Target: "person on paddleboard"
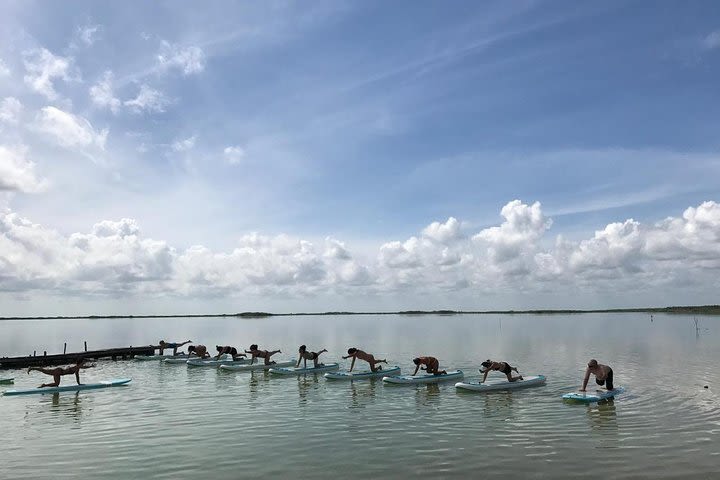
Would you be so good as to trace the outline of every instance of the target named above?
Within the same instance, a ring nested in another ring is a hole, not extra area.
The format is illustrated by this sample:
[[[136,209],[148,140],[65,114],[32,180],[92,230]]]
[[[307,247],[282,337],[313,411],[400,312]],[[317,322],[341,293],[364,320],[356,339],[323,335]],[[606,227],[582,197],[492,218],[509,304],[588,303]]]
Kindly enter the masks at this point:
[[[157,348],[159,348],[159,355],[163,355],[165,349],[173,349],[173,356],[177,355],[177,349],[193,341],[189,340],[181,343],[165,342],[164,340],[160,340]]]
[[[428,356],[424,357],[418,357],[413,359],[413,363],[417,366],[412,376],[416,375],[419,369],[425,370],[428,373],[436,375],[447,374],[445,370],[439,372],[439,361],[435,357]],[[422,364],[426,367],[421,367]]]
[[[56,387],[60,385],[61,376],[74,374],[78,385],[81,385],[79,375],[81,369],[85,369],[95,367],[95,364],[85,365],[83,358],[80,358],[75,365],[63,367],[49,368],[31,367],[27,370],[28,374],[32,371],[38,371],[45,374],[53,376],[54,380],[53,383],[42,384],[37,388],[52,387]]]
[[[192,345],[188,347],[188,355],[192,355],[197,356],[201,358],[205,358],[210,356],[208,352],[207,351],[207,347],[203,345]]]
[[[318,363],[318,356],[328,350],[323,349],[318,352],[311,352],[306,350],[306,345],[301,345],[299,348],[299,358],[295,368],[298,368],[302,360],[304,363],[304,368],[307,368],[307,360],[313,360],[315,368],[324,364]]]
[[[597,384],[601,386],[605,385],[607,390],[614,390],[613,379],[613,370],[609,366],[598,363],[596,359],[592,359],[588,362],[582,386],[580,390],[581,392],[585,392],[591,374],[595,375]]]
[[[227,346],[222,346],[216,345],[216,349],[218,353],[215,358],[218,359],[223,355],[228,354],[232,356],[233,360],[236,360],[237,357],[246,357],[246,354],[242,353],[238,353],[237,349],[235,347]]]
[[[514,371],[519,374],[517,367],[512,367],[509,363],[505,362],[496,362],[489,359],[481,363],[484,368],[479,369],[480,372],[484,374],[483,378],[481,383],[484,383],[490,371],[499,371],[505,374],[509,382],[514,382],[518,380],[523,380],[522,376],[513,377],[511,372]]]
[[[252,344],[249,349],[250,350],[245,350],[245,353],[251,354],[251,364],[254,364],[256,358],[264,358],[264,364],[267,365],[275,364],[276,362],[269,360],[274,354],[281,353],[281,350],[268,351],[266,350],[259,350],[257,344]]]
[[[372,372],[376,372],[382,369],[382,366],[375,366],[380,363],[384,363],[388,364],[386,360],[376,360],[373,355],[365,352],[354,347],[348,349],[348,355],[341,358],[345,359],[352,358],[351,366],[349,370],[351,373],[355,364],[356,359],[364,360],[369,363]]]

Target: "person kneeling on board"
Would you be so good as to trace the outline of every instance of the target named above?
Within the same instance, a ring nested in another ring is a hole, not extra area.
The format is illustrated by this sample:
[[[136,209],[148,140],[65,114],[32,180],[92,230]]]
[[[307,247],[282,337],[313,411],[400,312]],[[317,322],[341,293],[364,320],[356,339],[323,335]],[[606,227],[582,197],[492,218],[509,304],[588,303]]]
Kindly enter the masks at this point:
[[[207,347],[203,345],[196,345],[192,346],[192,345],[188,347],[188,355],[196,356],[200,358],[205,358],[210,356],[208,352],[207,351]]]
[[[177,355],[177,349],[187,344],[193,342],[190,340],[180,343],[165,342],[164,340],[160,340],[157,348],[159,348],[159,355],[163,355],[165,349],[173,349],[173,356]]]
[[[479,369],[480,372],[484,374],[483,378],[481,383],[484,383],[490,371],[499,371],[505,374],[509,382],[514,382],[518,380],[523,380],[523,377],[520,375],[516,377],[512,376],[511,372],[514,371],[519,374],[518,368],[512,366],[506,362],[498,362],[492,361],[489,359],[480,364],[486,369]]]
[[[306,345],[301,345],[299,348],[299,358],[296,367],[297,368],[303,360],[304,364],[304,368],[307,368],[307,360],[313,360],[315,368],[325,364],[318,363],[318,359],[319,355],[328,351],[325,349],[323,349],[318,352],[307,351]]]
[[[585,392],[591,374],[595,375],[597,384],[601,386],[605,385],[607,390],[614,390],[613,381],[613,370],[609,366],[598,363],[596,359],[592,359],[588,362],[582,386],[580,390],[581,392]]]
[[[349,370],[352,373],[356,359],[364,360],[369,363],[372,372],[376,372],[382,369],[382,366],[375,366],[380,363],[384,363],[388,364],[386,360],[375,360],[374,356],[356,348],[353,347],[348,349],[348,355],[341,358],[345,359],[352,358],[351,366]]]
[[[95,367],[95,364],[87,365],[84,364],[85,359],[80,358],[75,365],[64,367],[48,368],[32,367],[28,368],[28,374],[32,371],[38,371],[45,374],[53,376],[55,382],[46,384],[41,384],[38,388],[51,387],[56,387],[60,385],[61,376],[74,374],[78,385],[81,385],[79,375],[81,369],[85,369]]]
[[[215,358],[218,359],[223,355],[227,354],[232,356],[233,360],[236,360],[237,357],[246,357],[246,354],[242,353],[238,353],[237,349],[235,347],[227,346],[221,346],[217,345],[216,349],[218,353]]]
[[[254,364],[256,358],[264,358],[264,364],[267,365],[275,364],[276,362],[270,360],[271,356],[281,352],[281,350],[268,351],[266,350],[259,350],[257,344],[252,344],[249,349],[250,350],[245,350],[245,353],[251,354],[251,364]]]
[[[413,359],[413,363],[416,365],[416,369],[412,375],[416,375],[419,369],[425,370],[428,373],[436,375],[447,374],[446,370],[439,371],[439,361],[434,357],[428,356],[426,357],[418,357]],[[425,365],[425,367],[421,367],[421,365]]]

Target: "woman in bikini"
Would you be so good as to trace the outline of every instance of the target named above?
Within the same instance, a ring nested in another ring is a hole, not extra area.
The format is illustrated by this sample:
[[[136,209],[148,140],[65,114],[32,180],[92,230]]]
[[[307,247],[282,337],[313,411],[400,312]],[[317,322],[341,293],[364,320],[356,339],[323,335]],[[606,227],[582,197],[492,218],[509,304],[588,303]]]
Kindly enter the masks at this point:
[[[270,360],[271,356],[281,352],[281,350],[268,351],[266,350],[259,350],[257,343],[250,346],[249,350],[245,350],[245,353],[251,354],[251,364],[253,364],[256,358],[264,358],[264,364],[267,365],[275,364],[275,362]]]
[[[348,349],[348,355],[341,358],[345,359],[352,358],[351,366],[349,371],[352,372],[356,359],[364,360],[370,364],[370,368],[372,372],[376,372],[382,369],[382,366],[375,366],[380,363],[384,363],[388,364],[386,360],[375,360],[374,356],[363,351],[353,347]]]
[[[509,382],[514,382],[518,380],[523,380],[522,376],[513,377],[511,373],[513,371],[519,373],[518,369],[512,366],[506,362],[498,362],[492,361],[488,359],[480,364],[486,369],[480,369],[480,372],[484,374],[483,376],[482,383],[484,383],[490,371],[499,371],[505,374]]]
[[[416,369],[412,375],[416,375],[419,369],[425,370],[428,373],[436,375],[447,374],[445,370],[439,372],[439,362],[437,358],[429,356],[424,357],[418,357],[413,359],[413,363],[416,365]],[[421,365],[425,365],[424,369]]]
[[[304,368],[307,368],[307,360],[313,360],[315,369],[322,364],[318,363],[318,359],[319,355],[328,351],[325,349],[323,349],[318,352],[310,352],[306,350],[306,345],[301,345],[299,348],[299,358],[297,363],[296,368],[300,365],[301,361],[304,361]]]
[[[32,367],[28,368],[28,374],[32,371],[38,371],[47,375],[51,375],[54,379],[54,383],[41,384],[38,388],[51,387],[56,387],[60,385],[61,376],[74,374],[76,377],[77,384],[80,385],[79,373],[81,369],[85,369],[95,367],[95,364],[87,365],[84,364],[84,359],[80,358],[75,365],[64,367],[48,368]]]

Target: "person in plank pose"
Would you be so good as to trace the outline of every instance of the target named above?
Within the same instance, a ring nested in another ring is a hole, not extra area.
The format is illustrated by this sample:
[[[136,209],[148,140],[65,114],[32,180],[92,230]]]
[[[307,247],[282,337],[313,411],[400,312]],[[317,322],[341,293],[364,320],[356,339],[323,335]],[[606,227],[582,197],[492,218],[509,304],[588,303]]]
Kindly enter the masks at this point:
[[[223,355],[228,354],[232,356],[234,362],[238,357],[246,357],[246,354],[242,353],[238,353],[237,349],[235,347],[227,346],[222,346],[216,345],[216,349],[218,353],[215,358],[218,359]]]
[[[207,347],[203,345],[192,345],[188,347],[188,355],[191,356],[196,356],[200,358],[204,358],[209,357],[209,353],[207,351]]]
[[[304,368],[307,368],[307,360],[313,360],[315,368],[325,364],[318,363],[318,359],[319,355],[328,351],[325,349],[323,349],[318,352],[310,352],[306,350],[306,345],[301,345],[299,348],[299,358],[295,368],[298,368],[302,360],[304,363]]]
[[[480,372],[483,373],[483,378],[481,383],[484,383],[490,371],[499,371],[505,374],[509,382],[514,382],[518,380],[523,380],[523,377],[521,375],[513,377],[511,372],[514,371],[519,374],[517,367],[512,367],[509,363],[505,362],[498,362],[492,361],[489,359],[481,363],[484,368],[479,369]]]
[[[609,366],[598,363],[596,359],[592,359],[588,362],[582,386],[580,390],[581,392],[585,392],[591,374],[595,375],[597,384],[601,386],[605,385],[607,390],[614,390],[613,379],[613,370]]]
[[[376,360],[373,355],[365,352],[354,347],[348,349],[348,355],[341,358],[345,359],[352,358],[351,366],[349,371],[352,372],[356,359],[364,360],[369,363],[372,372],[376,372],[382,369],[382,366],[376,366],[377,364],[382,363],[388,364],[386,360]]]
[[[38,371],[45,374],[53,376],[54,380],[53,383],[42,384],[37,388],[52,387],[56,387],[60,385],[61,376],[74,374],[78,385],[81,385],[79,375],[81,369],[85,369],[95,367],[95,364],[87,365],[84,364],[84,359],[80,358],[75,365],[68,366],[64,367],[48,368],[32,367],[28,368],[28,374],[32,371]]]
[[[268,351],[266,350],[259,350],[257,344],[252,344],[249,349],[250,350],[245,350],[245,353],[251,354],[251,364],[254,364],[256,358],[264,358],[264,364],[267,365],[275,364],[276,362],[269,360],[274,354],[281,353],[281,350]]]
[[[419,369],[425,370],[428,373],[436,375],[447,374],[445,370],[439,372],[439,362],[437,358],[429,356],[425,357],[418,357],[413,359],[413,363],[417,366],[412,376],[416,375]],[[421,365],[425,365],[425,367],[421,367]]]
[[[193,342],[190,340],[180,343],[165,342],[164,340],[160,340],[157,348],[159,348],[159,355],[163,355],[165,349],[173,349],[173,356],[177,355],[177,349],[187,344]]]

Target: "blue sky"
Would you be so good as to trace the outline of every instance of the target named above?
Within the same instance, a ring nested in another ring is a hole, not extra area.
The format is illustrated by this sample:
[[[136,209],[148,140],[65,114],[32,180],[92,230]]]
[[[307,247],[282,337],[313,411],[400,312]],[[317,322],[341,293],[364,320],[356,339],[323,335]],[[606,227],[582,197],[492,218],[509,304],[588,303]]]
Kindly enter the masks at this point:
[[[568,285],[577,290],[572,307],[662,304],[698,270],[714,279],[717,248],[719,148],[720,6],[715,2],[605,2],[596,5],[573,2],[209,2],[154,2],[138,8],[119,3],[3,2],[0,39],[0,184],[6,225],[1,232],[2,302],[17,313],[117,310],[134,297],[138,309],[164,312],[173,308],[223,310],[246,305],[275,311],[288,309],[437,307],[496,308],[565,306]],[[578,265],[598,265],[599,252],[582,246],[603,241],[609,252],[625,251],[613,274],[595,272],[609,287],[591,287],[593,276]],[[644,240],[627,251],[594,233],[633,218]],[[659,230],[680,245],[671,257],[690,270],[682,274],[648,244]],[[666,282],[633,296],[622,286],[613,291],[611,278],[636,286],[639,272]],[[714,302],[713,284],[669,298],[675,303]],[[421,233],[435,221],[455,232],[449,237]],[[191,268],[184,262],[203,246],[211,257]],[[333,242],[343,245],[342,264],[327,263]],[[74,244],[75,234],[101,242],[88,252]],[[684,214],[689,207],[703,213],[700,231]],[[667,217],[685,220],[679,231],[656,225]],[[464,259],[448,268],[436,255]],[[534,202],[539,202],[542,221],[532,222]],[[507,225],[501,240],[486,233]],[[27,236],[13,232],[13,226],[25,222]],[[550,276],[544,254],[558,265]],[[395,262],[409,251],[418,261]],[[691,229],[698,237],[677,240]],[[232,252],[253,250],[239,260]],[[698,265],[680,259],[698,255]],[[642,267],[627,267],[641,256]],[[269,275],[287,267],[287,276]]]

